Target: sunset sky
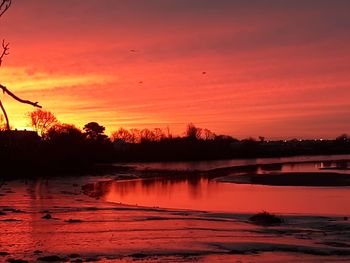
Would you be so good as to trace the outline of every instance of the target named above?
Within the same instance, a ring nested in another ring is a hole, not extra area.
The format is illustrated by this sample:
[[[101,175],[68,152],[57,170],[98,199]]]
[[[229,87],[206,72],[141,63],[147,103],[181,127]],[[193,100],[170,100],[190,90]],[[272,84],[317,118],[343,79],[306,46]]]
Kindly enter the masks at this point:
[[[10,42],[10,56],[6,57],[0,70],[0,82],[22,98],[40,102],[45,109],[53,112],[61,122],[73,123],[80,127],[93,120],[105,126],[108,133],[120,128],[164,128],[168,126],[174,134],[181,134],[189,121],[200,127],[241,138],[260,135],[270,138],[333,138],[342,133],[350,133],[350,0],[263,1],[259,0],[76,0],[13,0],[12,6],[0,20],[0,36]],[[14,101],[6,95],[0,94],[8,113],[13,127],[28,128],[29,120],[25,114],[34,109]]]

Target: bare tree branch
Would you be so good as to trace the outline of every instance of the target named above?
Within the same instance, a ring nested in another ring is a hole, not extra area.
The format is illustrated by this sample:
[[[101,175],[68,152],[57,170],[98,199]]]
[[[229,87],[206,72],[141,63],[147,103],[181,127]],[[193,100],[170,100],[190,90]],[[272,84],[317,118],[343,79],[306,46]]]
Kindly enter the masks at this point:
[[[8,10],[11,5],[12,1],[13,0],[2,0],[0,3],[0,17]]]
[[[0,17],[8,10],[11,5],[12,1],[13,0],[1,0],[0,3]],[[4,39],[2,42],[2,47],[3,51],[1,52],[0,59],[0,66],[1,66],[4,56],[9,55],[9,43],[6,43]]]
[[[14,99],[21,103],[27,104],[31,105],[35,107],[42,108],[38,103],[39,102],[33,102],[28,100],[24,100],[18,97],[9,90],[4,86],[0,83],[0,90],[1,88],[4,94],[6,93]],[[8,10],[11,5],[12,1],[13,0],[0,0],[0,17]],[[0,52],[0,68],[2,63],[4,57],[9,54],[9,43],[5,42],[3,39],[2,44],[2,52]],[[3,113],[6,120],[6,124],[7,130],[11,130],[10,129],[9,119],[6,111],[0,99],[0,107]]]
[[[4,94],[5,93],[6,93],[14,99],[22,103],[31,105],[35,107],[42,108],[42,106],[38,105],[38,102],[33,102],[28,100],[24,100],[18,97],[10,91],[4,86],[0,84],[0,89],[2,89]]]
[[[9,43],[6,43],[4,39],[2,42],[2,46],[3,50],[0,56],[0,66],[1,68],[3,58],[5,57],[3,56],[9,55]]]
[[[0,107],[4,115],[6,122],[6,130],[10,130],[10,126],[8,116],[6,111],[0,99]]]
[[[24,100],[18,97],[10,91],[4,86],[0,84],[0,89],[2,89],[4,94],[5,93],[6,93],[14,99],[22,103],[31,105],[35,107],[41,108],[43,107],[39,105],[38,102],[33,102],[28,100]],[[10,130],[10,126],[8,116],[6,111],[0,99],[0,107],[4,115],[6,122],[6,129],[9,130]]]

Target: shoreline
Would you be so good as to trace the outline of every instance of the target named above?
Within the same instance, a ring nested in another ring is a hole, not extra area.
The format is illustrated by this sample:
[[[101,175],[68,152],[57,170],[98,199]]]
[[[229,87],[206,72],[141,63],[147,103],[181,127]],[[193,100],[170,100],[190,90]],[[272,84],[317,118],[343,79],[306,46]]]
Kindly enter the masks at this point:
[[[28,160],[7,161],[6,163],[1,163],[3,172],[5,175],[0,176],[0,180],[2,178],[14,177],[14,179],[43,177],[48,173],[59,176],[83,176],[91,174],[101,175],[106,172],[118,172],[136,166],[142,166],[148,164],[160,164],[169,165],[179,163],[184,164],[209,163],[213,163],[249,161],[257,161],[256,163],[252,164],[225,165],[222,167],[217,167],[208,169],[208,172],[217,170],[224,171],[225,169],[242,168],[246,168],[253,167],[258,165],[262,166],[284,164],[304,163],[323,162],[328,162],[334,160],[341,162],[342,161],[350,161],[350,154],[338,154],[326,155],[323,154],[319,155],[299,155],[287,156],[265,157],[243,158],[237,158],[201,160],[172,161],[132,162],[113,162],[109,161],[105,163],[89,163],[88,160],[76,162],[72,160],[61,161],[55,162],[56,161],[35,162]],[[288,161],[288,159],[294,159],[312,158],[312,160],[300,160]],[[331,159],[327,159],[326,156],[331,157]],[[276,158],[281,160],[276,162]],[[161,169],[152,169],[156,171]],[[5,176],[10,173],[12,175]]]
[[[343,169],[336,167],[320,168],[316,171],[310,172],[282,172],[281,170],[283,165],[308,164],[321,162],[348,163],[350,159],[344,158],[349,156],[331,156],[334,158],[328,159],[322,158],[318,160],[316,155],[312,160],[286,160],[267,162],[270,159],[258,159],[262,163],[250,164],[239,164],[231,166],[226,166],[208,169],[164,169],[144,167],[140,167],[138,163],[127,163],[97,164],[83,171],[76,172],[64,173],[63,177],[81,177],[92,176],[97,178],[104,178],[107,174],[110,180],[119,181],[145,179],[167,179],[206,178],[220,182],[227,183],[280,186],[340,187],[350,186],[350,173],[342,173],[339,171],[349,171],[349,168]],[[7,181],[22,179],[34,179],[56,177],[62,177],[61,172],[57,173],[46,172],[46,175],[29,176],[25,176],[21,173],[14,176],[6,176],[0,177],[0,190],[2,184]],[[258,173],[259,170],[265,171],[262,173]]]

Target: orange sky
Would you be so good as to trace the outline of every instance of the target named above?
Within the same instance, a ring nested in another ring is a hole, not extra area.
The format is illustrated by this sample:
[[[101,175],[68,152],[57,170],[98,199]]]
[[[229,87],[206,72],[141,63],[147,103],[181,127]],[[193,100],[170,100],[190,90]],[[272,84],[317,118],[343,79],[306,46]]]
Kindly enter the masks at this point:
[[[93,120],[107,127],[107,133],[120,128],[164,128],[168,125],[175,135],[183,132],[187,123],[191,122],[219,133],[229,134],[239,138],[262,135],[268,138],[333,138],[342,133],[350,133],[350,20],[349,16],[350,2],[345,0],[292,1],[178,0],[77,0],[73,1],[13,0],[13,5],[0,21],[0,37],[11,42],[11,55],[6,57],[0,72],[0,82],[23,98],[38,101],[48,110],[52,111],[62,122],[73,123],[80,127]],[[33,110],[27,105],[22,105],[1,94],[10,117],[11,125],[20,128],[28,126],[27,112]]]

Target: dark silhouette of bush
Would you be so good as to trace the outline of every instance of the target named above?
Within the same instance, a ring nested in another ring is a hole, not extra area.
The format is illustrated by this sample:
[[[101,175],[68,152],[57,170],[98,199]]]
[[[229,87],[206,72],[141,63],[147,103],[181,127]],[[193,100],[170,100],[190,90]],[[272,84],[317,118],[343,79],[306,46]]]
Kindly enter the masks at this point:
[[[68,166],[72,166],[76,163],[78,165],[88,161],[87,158],[85,136],[78,128],[73,125],[67,124],[57,124],[50,128],[45,136],[45,140],[43,142],[43,151],[45,154],[46,161],[49,163],[53,163],[58,164],[62,167]]]
[[[106,127],[102,126],[95,122],[89,122],[89,123],[85,125],[83,129],[85,133],[87,139],[96,140],[101,140],[106,138],[108,137],[104,134],[105,128]]]
[[[97,162],[110,161],[112,158],[113,150],[113,146],[109,138],[104,133],[106,127],[102,126],[95,122],[90,122],[84,126],[86,145],[86,150],[85,154],[87,159],[91,162]]]

